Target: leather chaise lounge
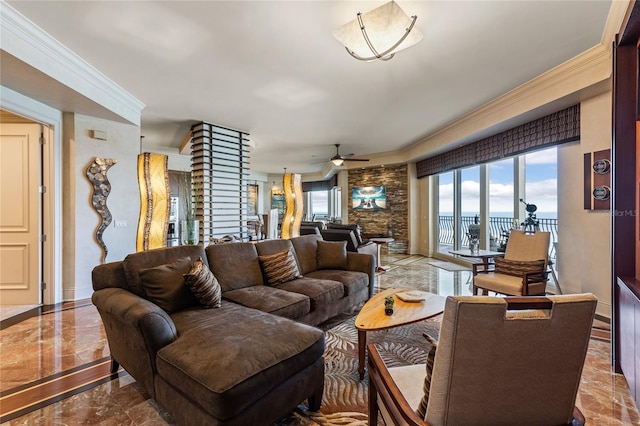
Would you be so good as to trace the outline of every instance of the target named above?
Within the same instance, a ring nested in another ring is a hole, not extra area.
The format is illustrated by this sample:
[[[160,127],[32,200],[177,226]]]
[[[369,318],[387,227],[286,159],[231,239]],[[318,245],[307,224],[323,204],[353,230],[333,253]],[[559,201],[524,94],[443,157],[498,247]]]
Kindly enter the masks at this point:
[[[330,243],[313,234],[288,240],[270,240],[257,243],[233,243],[209,246],[206,250],[199,246],[180,246],[131,254],[122,261],[97,266],[92,273],[94,293],[92,299],[102,318],[108,340],[114,371],[120,364],[179,424],[236,425],[268,425],[288,414],[300,403],[307,400],[310,410],[319,409],[324,386],[324,336],[322,331],[313,327],[338,313],[365,301],[373,294],[375,259],[370,255],[346,252],[344,243]],[[163,272],[187,258],[194,260],[200,259],[210,268],[220,284],[223,299],[220,307],[207,309],[198,302],[184,285],[155,287],[146,282],[150,273]],[[275,285],[268,284],[261,263],[261,257],[290,249],[294,254],[301,277]]]
[[[363,240],[359,225],[355,224],[328,224],[326,229],[320,230],[320,233],[325,241],[347,241],[347,251],[370,254],[376,256],[377,256],[377,245],[373,242]]]

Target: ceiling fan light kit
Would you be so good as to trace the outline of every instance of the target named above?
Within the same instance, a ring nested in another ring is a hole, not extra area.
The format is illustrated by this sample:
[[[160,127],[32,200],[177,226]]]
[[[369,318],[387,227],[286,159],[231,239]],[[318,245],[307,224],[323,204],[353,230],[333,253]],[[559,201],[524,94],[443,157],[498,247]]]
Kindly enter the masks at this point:
[[[342,166],[345,161],[357,161],[366,162],[370,160],[368,159],[351,159],[350,157],[354,155],[353,153],[347,154],[344,156],[340,155],[339,150],[340,144],[334,144],[336,148],[336,155],[333,156],[330,160],[334,165],[338,167]]]
[[[409,17],[395,2],[395,0],[363,14],[358,11],[356,19],[333,31],[333,36],[344,45],[348,53],[355,58],[362,61],[370,61],[377,60],[388,61],[398,52],[414,45],[423,39],[423,34],[414,26],[418,16]]]

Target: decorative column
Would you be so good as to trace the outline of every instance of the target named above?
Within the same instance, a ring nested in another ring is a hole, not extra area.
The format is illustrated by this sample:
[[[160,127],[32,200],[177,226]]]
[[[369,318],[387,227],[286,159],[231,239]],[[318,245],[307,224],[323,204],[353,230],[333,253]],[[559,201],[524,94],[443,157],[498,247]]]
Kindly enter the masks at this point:
[[[229,236],[243,238],[248,235],[247,228],[247,185],[249,181],[248,144],[247,133],[205,122],[191,126],[191,147],[193,184],[197,191],[197,196],[201,198],[198,203],[196,214],[200,227],[200,241],[206,246],[210,241]]]
[[[281,226],[281,238],[286,239],[296,237],[300,235],[300,227],[303,214],[303,200],[301,178],[301,174],[285,173],[283,179],[283,187],[285,195],[285,212]]]
[[[170,190],[168,172],[168,159],[166,155],[151,153],[143,153],[138,156],[138,181],[140,192],[140,212],[136,242],[136,251],[143,251],[167,246],[167,235],[170,211]]]

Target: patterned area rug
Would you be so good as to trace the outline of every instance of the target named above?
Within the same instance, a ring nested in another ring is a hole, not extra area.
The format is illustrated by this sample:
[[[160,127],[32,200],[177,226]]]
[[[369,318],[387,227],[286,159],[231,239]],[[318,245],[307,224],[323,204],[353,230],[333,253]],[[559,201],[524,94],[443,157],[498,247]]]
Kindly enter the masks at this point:
[[[368,426],[367,404],[368,390],[368,373],[361,382],[357,372],[357,332],[354,325],[355,315],[336,316],[334,324],[324,324],[326,345],[325,356],[325,389],[320,412],[310,412],[304,404],[300,404],[295,412],[278,422],[273,426],[309,426],[313,425],[330,426]],[[610,343],[610,330],[608,324],[595,320],[593,328],[582,381],[587,380],[592,386],[581,386],[576,403],[590,422],[596,424],[639,424],[637,410],[628,414],[631,423],[612,423],[600,414],[602,410],[601,404],[621,398],[631,398],[627,395],[613,394],[606,388],[611,380],[609,351]],[[428,320],[391,329],[367,333],[368,342],[376,345],[383,359],[388,366],[397,366],[424,363],[430,345],[423,336],[424,332],[437,340],[442,319],[442,314]],[[616,376],[615,381],[620,380],[619,388],[626,387],[623,376]],[[626,406],[633,407],[633,402],[629,399]],[[385,426],[380,416],[378,426]]]
[[[368,425],[367,400],[368,374],[360,381],[357,370],[357,331],[354,325],[355,316],[346,321],[325,332],[326,345],[325,356],[325,389],[320,413],[307,411],[305,405],[300,405],[294,416],[287,424],[314,425]],[[423,332],[437,339],[442,315],[430,319],[400,327],[367,333],[367,341],[376,345],[383,359],[388,366],[397,366],[423,363],[430,348],[429,342],[423,337]]]

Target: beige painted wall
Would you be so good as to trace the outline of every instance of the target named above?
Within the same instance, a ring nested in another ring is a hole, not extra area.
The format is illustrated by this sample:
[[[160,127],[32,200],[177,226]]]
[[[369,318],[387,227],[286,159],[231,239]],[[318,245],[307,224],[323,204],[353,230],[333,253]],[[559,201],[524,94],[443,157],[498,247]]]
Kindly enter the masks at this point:
[[[104,231],[103,238],[109,252],[105,262],[110,262],[123,259],[126,255],[135,251],[136,230],[139,212],[139,194],[137,182],[137,160],[140,132],[139,127],[72,113],[65,113],[63,117],[63,168],[63,248],[63,300],[76,300],[90,297],[93,291],[91,285],[91,270],[101,262],[102,249],[95,239],[95,231],[100,222],[100,217],[91,204],[92,186],[86,176],[86,168],[96,157],[113,158],[119,162],[110,168],[107,175],[112,187],[107,204],[114,220],[126,221],[126,227],[116,228],[114,222]],[[99,130],[107,133],[107,142],[91,138],[91,130]]]
[[[584,210],[583,185],[583,157],[585,153],[611,148],[611,92],[607,92],[581,102],[581,142],[562,145],[558,150],[558,214],[559,224],[558,269],[560,284],[565,293],[591,292],[599,299],[597,313],[610,318],[611,304],[611,281],[610,276],[611,262],[610,239],[611,216],[610,211],[594,211]]]

